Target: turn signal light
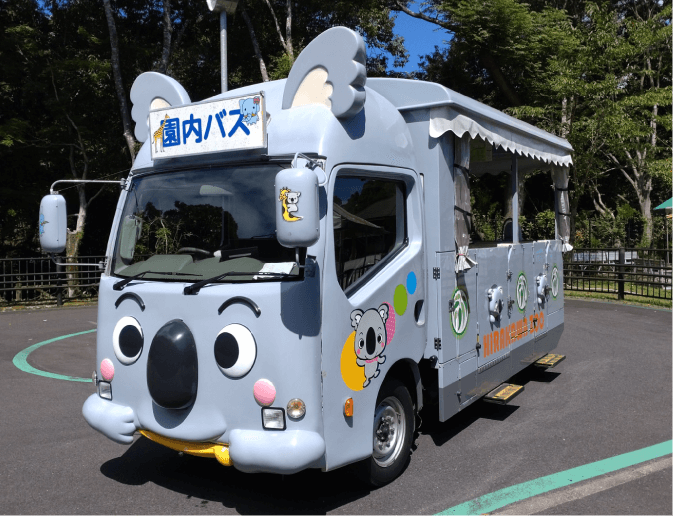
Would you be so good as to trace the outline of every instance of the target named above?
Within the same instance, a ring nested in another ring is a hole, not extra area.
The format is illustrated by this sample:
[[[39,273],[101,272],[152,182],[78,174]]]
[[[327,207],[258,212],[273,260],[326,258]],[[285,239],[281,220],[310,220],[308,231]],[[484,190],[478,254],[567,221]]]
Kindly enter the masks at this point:
[[[348,417],[352,417],[353,415],[353,400],[352,398],[348,398],[345,402],[344,407],[344,415]]]

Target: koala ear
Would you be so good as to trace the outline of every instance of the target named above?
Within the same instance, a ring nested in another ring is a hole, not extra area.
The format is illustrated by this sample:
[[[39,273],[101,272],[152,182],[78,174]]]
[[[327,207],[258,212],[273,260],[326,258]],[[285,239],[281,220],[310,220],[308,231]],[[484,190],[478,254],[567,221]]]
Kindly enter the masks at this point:
[[[244,103],[246,99],[242,99],[240,100],[239,101],[239,109],[242,110],[243,110]]]
[[[363,311],[359,309],[355,309],[357,310],[352,311],[350,315],[351,321],[351,326],[356,330],[363,314]]]
[[[296,192],[296,196],[299,197],[301,194],[301,192]]]
[[[348,119],[359,113],[364,106],[366,98],[365,86],[366,82],[366,46],[362,37],[356,32],[345,27],[334,27],[325,31],[308,44],[296,59],[288,76],[283,93],[282,110],[305,105],[323,105],[329,108],[337,118]]]
[[[378,309],[378,311],[380,315],[383,322],[385,323],[389,315],[389,308],[387,304],[383,303]]]
[[[136,124],[134,132],[136,139],[141,142],[145,142],[149,136],[149,111],[153,109],[179,106],[189,104],[191,100],[185,89],[175,80],[167,76],[154,72],[146,72],[137,77],[130,90],[130,98],[133,105],[131,115]]]

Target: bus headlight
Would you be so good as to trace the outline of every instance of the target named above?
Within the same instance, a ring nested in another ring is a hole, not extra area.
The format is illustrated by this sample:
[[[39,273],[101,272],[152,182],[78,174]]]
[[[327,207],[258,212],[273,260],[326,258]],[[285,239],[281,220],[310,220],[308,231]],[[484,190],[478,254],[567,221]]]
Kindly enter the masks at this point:
[[[287,407],[287,415],[292,419],[300,419],[305,415],[306,411],[305,403],[299,398],[294,398],[288,402]]]
[[[262,408],[262,419],[264,429],[285,430],[286,427],[284,410],[280,408]]]
[[[99,381],[98,384],[98,393],[101,398],[109,400],[112,400],[111,384],[109,382]]]

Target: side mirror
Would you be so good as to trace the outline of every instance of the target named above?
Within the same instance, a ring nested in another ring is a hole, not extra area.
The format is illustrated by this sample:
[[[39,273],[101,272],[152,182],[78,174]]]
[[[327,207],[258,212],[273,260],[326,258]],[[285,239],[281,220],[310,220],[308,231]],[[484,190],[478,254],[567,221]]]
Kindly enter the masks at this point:
[[[59,253],[66,249],[67,225],[66,201],[62,195],[53,194],[45,196],[41,199],[39,221],[39,230],[40,244],[43,250],[48,253]]]
[[[311,246],[318,241],[320,235],[319,230],[319,207],[318,178],[315,172],[307,168],[288,168],[277,173],[275,180],[275,194],[277,202],[276,215],[276,233],[279,243],[285,247],[291,248]]]

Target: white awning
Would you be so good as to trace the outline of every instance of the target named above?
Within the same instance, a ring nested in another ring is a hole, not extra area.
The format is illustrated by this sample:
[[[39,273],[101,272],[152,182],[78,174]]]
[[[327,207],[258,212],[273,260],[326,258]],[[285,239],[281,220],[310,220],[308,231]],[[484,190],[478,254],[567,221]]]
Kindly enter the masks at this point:
[[[402,79],[370,78],[367,82],[367,87],[376,91],[392,103],[400,112],[429,111],[430,118],[429,133],[431,137],[438,138],[450,130],[460,139],[467,131],[473,139],[477,136],[496,146],[524,157],[528,157],[549,165],[553,164],[566,167],[572,164],[572,146],[564,139],[506,114],[496,109],[435,83]]]
[[[438,138],[450,131],[460,138],[467,132],[471,138],[480,137],[484,140],[507,151],[538,160],[550,165],[567,166],[572,165],[571,148],[566,141],[544,132],[530,125],[498,112],[501,118],[507,117],[511,120],[497,120],[487,116],[483,113],[470,113],[459,108],[463,106],[445,105],[430,109],[430,121],[429,132],[431,137]],[[543,137],[535,133],[544,133]]]

